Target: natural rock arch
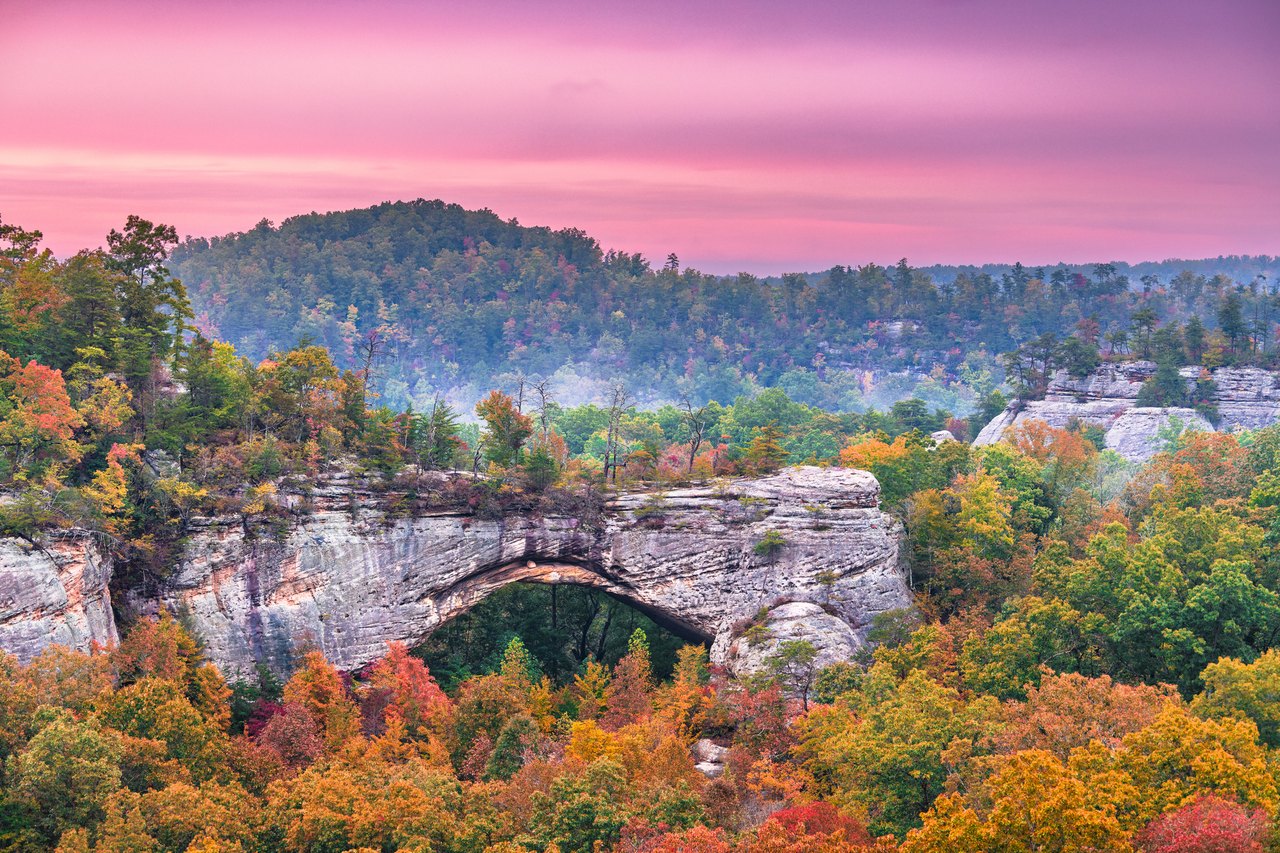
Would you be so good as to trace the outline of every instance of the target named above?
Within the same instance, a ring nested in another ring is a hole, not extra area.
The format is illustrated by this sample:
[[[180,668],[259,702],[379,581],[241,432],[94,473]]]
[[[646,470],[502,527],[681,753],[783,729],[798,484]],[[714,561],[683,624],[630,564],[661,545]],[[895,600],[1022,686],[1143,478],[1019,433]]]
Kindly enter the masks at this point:
[[[356,669],[383,655],[387,641],[417,642],[500,587],[523,580],[582,584],[603,589],[686,636],[712,642],[712,661],[733,666],[736,661],[759,661],[762,649],[742,649],[736,639],[743,626],[767,613],[781,640],[800,635],[819,646],[823,661],[850,655],[862,642],[875,614],[910,605],[910,595],[899,559],[899,525],[878,508],[879,486],[869,473],[847,469],[799,467],[765,477],[659,493],[627,493],[612,498],[603,514],[589,521],[570,515],[511,514],[487,520],[465,512],[424,510],[397,517],[388,512],[388,496],[365,490],[354,479],[333,476],[309,493],[310,510],[279,540],[250,536],[238,518],[196,519],[176,571],[157,593],[128,592],[125,608],[139,614],[167,609],[180,617],[202,644],[206,654],[230,678],[248,674],[260,663],[286,673],[304,648],[318,648],[341,669]],[[84,648],[113,627],[73,638]],[[772,532],[783,543],[775,549],[756,548]],[[16,624],[10,636],[30,638],[30,626]],[[24,641],[19,653],[29,658],[40,644]],[[60,618],[46,607],[39,611],[44,622]],[[6,625],[0,625],[0,645],[6,645]]]
[[[589,523],[571,515],[512,515],[490,520],[450,511],[387,520],[374,496],[358,494],[348,482],[332,482],[315,491],[316,508],[281,542],[249,542],[240,525],[209,521],[191,537],[183,563],[152,607],[163,606],[182,616],[204,644],[207,655],[229,675],[249,671],[257,661],[287,671],[302,646],[317,647],[340,668],[354,669],[380,657],[387,641],[417,642],[503,585],[522,580],[578,583],[603,589],[689,636],[713,640],[713,660],[732,663],[734,630],[764,610],[786,602],[811,602],[824,608],[793,627],[833,655],[845,654],[860,642],[876,612],[908,606],[910,599],[899,560],[898,525],[878,508],[879,484],[864,471],[802,467],[759,478],[655,494],[628,493],[614,498],[601,518]],[[770,530],[780,534],[784,544],[774,553],[759,553],[756,547]]]

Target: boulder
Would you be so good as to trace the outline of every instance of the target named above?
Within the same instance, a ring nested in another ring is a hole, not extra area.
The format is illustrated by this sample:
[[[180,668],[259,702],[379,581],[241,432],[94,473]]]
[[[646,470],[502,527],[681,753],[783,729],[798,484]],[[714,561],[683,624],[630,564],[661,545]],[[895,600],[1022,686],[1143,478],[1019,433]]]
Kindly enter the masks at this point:
[[[835,662],[852,660],[865,646],[865,638],[847,622],[818,604],[810,601],[791,601],[772,607],[758,623],[764,631],[744,632],[728,638],[728,646],[723,655],[727,669],[736,677],[740,678],[770,672],[770,660],[785,642],[799,640],[810,643],[817,653],[812,668],[816,671]],[[752,640],[753,633],[759,639]]]

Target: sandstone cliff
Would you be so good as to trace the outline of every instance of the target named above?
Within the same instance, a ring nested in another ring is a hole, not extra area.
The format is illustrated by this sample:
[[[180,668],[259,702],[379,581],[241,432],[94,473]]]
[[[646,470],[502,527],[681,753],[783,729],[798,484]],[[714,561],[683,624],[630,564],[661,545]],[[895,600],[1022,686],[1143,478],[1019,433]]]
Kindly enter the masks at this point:
[[[67,531],[48,536],[38,545],[15,539],[0,539],[0,649],[10,652],[25,662],[53,643],[86,650],[95,642],[104,646],[116,643],[117,636],[108,587],[112,570],[111,559],[100,551],[91,535],[84,531]]]
[[[379,657],[390,639],[414,643],[505,584],[522,580],[590,585],[614,594],[689,637],[713,643],[713,660],[739,668],[757,667],[768,647],[738,655],[737,633],[754,619],[780,627],[777,642],[804,635],[819,647],[824,661],[848,656],[861,647],[873,616],[911,603],[899,557],[899,526],[878,508],[879,486],[870,474],[854,470],[804,467],[722,485],[618,495],[598,518],[524,513],[486,519],[462,511],[420,510],[397,516],[386,511],[387,497],[367,490],[358,481],[339,476],[320,481],[308,496],[308,510],[279,538],[248,530],[237,517],[196,519],[178,568],[158,595],[128,594],[129,609],[148,613],[165,608],[179,615],[203,643],[207,656],[229,676],[249,672],[258,661],[285,672],[304,648],[318,648],[341,668],[354,669]],[[78,646],[115,640],[103,581],[98,590],[107,622],[83,620],[86,631],[71,630],[70,619],[28,597],[38,566],[14,551],[0,551],[0,590],[9,588],[15,601],[0,646],[23,648],[25,655],[52,641]],[[770,534],[777,548],[756,548]]]
[[[1280,376],[1258,368],[1220,368],[1210,373],[1218,388],[1214,398],[1218,413],[1216,427],[1192,408],[1142,408],[1135,405],[1143,382],[1155,374],[1155,364],[1145,361],[1103,365],[1086,379],[1074,379],[1061,370],[1052,377],[1044,400],[1013,404],[984,427],[975,440],[975,446],[996,443],[1009,428],[1030,420],[1042,420],[1055,427],[1064,427],[1076,420],[1106,429],[1106,446],[1133,462],[1145,461],[1159,450],[1158,433],[1176,417],[1189,429],[1230,431],[1261,428],[1280,422]],[[1200,367],[1185,367],[1179,372],[1190,386],[1201,373]]]

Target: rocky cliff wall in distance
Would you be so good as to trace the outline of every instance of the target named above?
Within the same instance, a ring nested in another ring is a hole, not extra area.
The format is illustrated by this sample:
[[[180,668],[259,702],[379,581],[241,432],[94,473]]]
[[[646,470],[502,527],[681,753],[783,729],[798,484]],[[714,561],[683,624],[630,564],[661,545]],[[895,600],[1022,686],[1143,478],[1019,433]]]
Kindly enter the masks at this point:
[[[1052,377],[1044,400],[1014,403],[984,427],[973,443],[979,446],[998,442],[1010,428],[1035,419],[1061,429],[1076,421],[1098,426],[1106,430],[1106,446],[1132,462],[1143,462],[1160,450],[1159,433],[1176,418],[1188,429],[1232,431],[1263,428],[1280,422],[1280,376],[1258,368],[1220,368],[1209,372],[1217,387],[1214,399],[1217,409],[1216,426],[1195,410],[1187,408],[1148,408],[1135,405],[1143,382],[1155,374],[1155,364],[1145,361],[1105,364],[1085,379],[1074,379],[1061,370]],[[1203,373],[1200,367],[1183,367],[1180,372],[1189,386]]]

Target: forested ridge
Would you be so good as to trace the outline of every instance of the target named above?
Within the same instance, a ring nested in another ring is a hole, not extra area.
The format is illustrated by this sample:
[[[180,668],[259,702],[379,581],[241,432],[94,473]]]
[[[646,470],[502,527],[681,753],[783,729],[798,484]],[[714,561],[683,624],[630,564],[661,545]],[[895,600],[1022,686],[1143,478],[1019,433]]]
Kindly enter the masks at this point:
[[[118,647],[82,653],[53,647],[26,664],[0,653],[0,849],[19,851],[367,851],[736,853],[998,851],[1259,851],[1275,848],[1280,799],[1280,426],[1237,435],[1166,430],[1154,459],[1139,468],[1103,449],[1099,430],[1029,422],[987,448],[929,435],[943,426],[962,438],[1002,403],[989,370],[974,420],[914,398],[879,411],[832,411],[785,390],[794,366],[773,374],[734,361],[735,397],[709,404],[675,378],[663,406],[636,405],[642,360],[621,364],[595,405],[557,398],[548,373],[489,377],[469,422],[434,393],[412,408],[395,403],[396,357],[361,343],[397,339],[397,321],[432,322],[435,309],[386,306],[377,323],[284,340],[252,359],[215,337],[187,296],[206,284],[169,262],[175,229],[131,216],[100,250],[55,259],[36,232],[0,222],[0,532],[36,545],[54,529],[86,530],[117,557],[117,584],[164,582],[196,516],[235,518],[250,536],[283,536],[306,507],[279,496],[332,470],[351,474],[390,502],[489,516],[569,507],[587,516],[611,488],[644,487],[655,494],[645,513],[661,517],[663,490],[807,462],[871,470],[881,483],[883,507],[904,522],[917,607],[877,619],[872,652],[819,671],[806,641],[783,642],[756,677],[736,682],[709,667],[704,648],[677,645],[646,622],[624,638],[600,629],[594,601],[566,602],[564,634],[526,625],[534,596],[502,602],[492,620],[455,625],[477,651],[394,647],[364,672],[340,673],[313,651],[283,683],[267,671],[225,682],[177,620],[137,618]],[[826,330],[883,312],[904,326],[848,333],[892,362],[942,330],[1001,328],[985,364],[1004,351],[1016,391],[1032,394],[1048,369],[1152,355],[1164,370],[1188,362],[1273,364],[1276,353],[1270,282],[1235,284],[1195,276],[1138,286],[1105,267],[1055,285],[1023,271],[989,293],[998,310],[949,321],[962,299],[910,269],[840,272],[881,286],[847,292],[848,313],[817,305],[823,283],[748,283],[728,292],[688,270],[643,271],[633,258],[631,302],[608,301],[608,318],[646,316],[645,284],[707,309],[699,322],[729,333],[718,312],[755,304],[770,323],[744,323],[731,353],[782,357],[786,344],[843,347],[797,320],[808,310]],[[499,242],[437,253],[459,269],[500,269],[499,252],[565,286],[570,253],[542,262],[556,239],[589,248],[586,238],[520,230],[486,214],[469,214]],[[693,746],[722,748],[710,777],[695,767]],[[924,349],[974,369],[974,350]],[[786,547],[782,536],[762,537],[760,554]],[[1176,393],[1157,373],[1149,394]],[[254,318],[247,300],[226,316]],[[1039,298],[1061,310],[1031,314]],[[936,386],[955,382],[941,362]],[[599,275],[622,262],[602,256]]]
[[[965,415],[1002,375],[996,356],[1048,333],[1063,339],[1083,328],[1101,344],[1107,334],[1130,329],[1134,315],[1149,311],[1158,324],[1199,316],[1212,330],[1223,298],[1238,292],[1243,317],[1272,351],[1277,319],[1277,261],[1266,257],[1134,265],[1098,264],[1053,267],[913,268],[904,260],[894,266],[838,266],[824,272],[763,279],[752,275],[712,276],[682,266],[674,255],[660,261],[602,248],[583,231],[524,227],[493,214],[421,199],[344,212],[299,216],[222,238],[190,238],[174,251],[172,267],[189,288],[198,326],[255,360],[305,339],[325,344],[342,367],[359,367],[372,334],[383,356],[377,382],[388,403],[402,408],[412,401],[420,406],[440,391],[467,408],[493,386],[507,387],[517,375],[552,377],[564,400],[600,402],[612,382],[623,381],[645,400],[731,401],[738,396],[777,386],[798,401],[842,412],[884,407],[912,395]]]

